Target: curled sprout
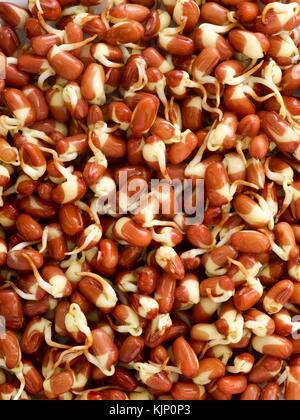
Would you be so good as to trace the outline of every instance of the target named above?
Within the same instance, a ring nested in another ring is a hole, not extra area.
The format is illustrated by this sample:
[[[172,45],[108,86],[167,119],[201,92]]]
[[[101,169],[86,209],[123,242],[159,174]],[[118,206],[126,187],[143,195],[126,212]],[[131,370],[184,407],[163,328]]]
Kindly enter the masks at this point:
[[[11,281],[6,281],[6,284],[7,286],[12,288],[22,299],[32,301],[36,301],[38,300],[35,294],[30,293],[26,293],[15,285],[15,283]]]
[[[137,70],[138,76],[138,80],[128,88],[130,93],[138,91],[144,88],[145,86],[148,82],[148,78],[146,72],[146,67],[145,60],[139,57],[134,60]]]
[[[140,321],[138,316],[133,310],[128,307],[127,309],[129,313],[128,320],[126,319],[125,323],[120,325],[115,325],[110,318],[109,316],[108,319],[112,328],[116,331],[120,332],[121,333],[128,333],[135,337],[141,335],[143,331],[142,327],[140,325]]]
[[[0,135],[6,137],[9,131],[15,131],[20,129],[23,125],[21,121],[15,118],[12,118],[5,115],[1,115],[0,118]]]
[[[50,87],[47,83],[46,85],[46,80],[55,75],[56,73],[47,60],[45,59],[43,64],[41,68],[41,73],[38,78],[37,84],[39,88],[43,91],[45,91]]]
[[[167,170],[166,161],[166,148],[165,144],[162,140],[158,140],[153,143],[145,143],[143,147],[143,155],[145,159],[145,160],[149,160],[151,162],[157,162],[159,166],[159,168],[162,174],[165,179],[170,180],[170,178]]]
[[[124,64],[122,63],[117,63],[112,61],[107,58],[108,55],[109,57],[109,50],[106,44],[104,43],[97,43],[97,46],[93,54],[94,59],[100,63],[101,64],[109,68],[110,70],[114,68],[119,68],[124,66]]]
[[[53,276],[53,284],[49,283],[42,278],[37,269],[34,263],[30,257],[27,254],[23,253],[22,256],[27,260],[31,267],[33,272],[33,274],[38,284],[41,288],[42,289],[55,298],[62,298],[64,295],[64,290],[66,286],[66,278],[63,276],[57,275]]]
[[[227,340],[231,343],[235,344],[239,342],[242,339],[243,335],[244,323],[244,319],[241,313],[240,313],[234,309],[233,309],[226,311],[224,315],[220,318],[226,321],[228,326],[228,332],[226,336]]]
[[[234,361],[234,365],[232,366],[227,366],[226,369],[229,373],[249,373],[249,372],[252,368],[252,363],[246,360],[241,358],[241,359],[237,357]]]
[[[98,244],[102,236],[102,230],[100,225],[96,224],[90,224],[85,230],[85,236],[86,236],[81,246],[71,251],[65,253],[65,255],[72,255],[77,254],[89,248],[94,242]]]
[[[19,388],[13,398],[13,400],[19,400],[21,397],[25,388],[25,387],[24,366],[22,362],[20,361],[18,365],[14,368],[10,369],[8,369],[4,360],[0,358],[0,368],[2,368],[12,374],[15,375],[18,380],[19,380],[20,384]]]
[[[273,2],[268,4],[267,3],[264,8],[261,15],[262,21],[263,23],[267,23],[267,16],[266,16],[269,11],[273,11],[277,14],[284,15],[286,15],[286,21],[288,21],[291,17],[296,16],[298,15],[300,11],[300,7],[298,3],[297,2],[293,2],[286,4],[285,4],[278,2]]]
[[[146,363],[138,362],[133,362],[128,365],[127,365],[129,369],[135,369],[138,373],[140,380],[146,385],[150,378],[161,372],[168,372],[181,373],[180,369],[176,367],[172,366],[167,366],[168,359],[163,363],[165,364],[160,365],[153,362]]]
[[[257,83],[264,85],[272,91],[276,99],[280,105],[280,109],[279,114],[284,118],[286,118],[287,111],[282,97],[274,79],[276,80],[276,76],[279,70],[280,74],[279,77],[281,81],[281,71],[277,64],[276,64],[274,60],[270,60],[268,64],[265,67],[262,72],[263,77],[252,76],[248,78],[248,85]]]
[[[219,286],[216,287],[216,292],[217,296],[215,296],[212,294],[212,290],[213,289],[209,288],[206,289],[207,293],[208,296],[211,301],[215,303],[222,303],[227,301],[234,295],[234,291],[230,290],[225,290],[223,289]],[[226,273],[226,268],[224,272],[223,268],[222,270],[218,270],[218,273],[215,275],[222,275]]]
[[[255,266],[251,272],[247,269],[245,267],[240,261],[234,260],[228,257],[228,261],[233,264],[237,266],[242,273],[243,273],[246,280],[246,286],[254,290],[258,293],[258,295],[262,296],[263,292],[263,287],[260,281],[256,276],[262,266],[262,264],[260,263],[255,265]]]
[[[75,202],[75,204],[79,209],[84,211],[87,212],[91,219],[95,221],[96,224],[100,225],[100,220],[98,215],[91,206],[89,206],[85,203],[79,200]]]
[[[37,9],[39,13],[43,14],[44,12],[41,6],[40,1],[41,0],[28,0],[28,9],[32,12],[35,6],[36,8]]]
[[[232,86],[241,84],[247,80],[249,76],[250,76],[257,71],[261,67],[264,62],[263,60],[256,65],[252,67],[247,69],[244,73],[238,76],[232,77],[229,73],[228,77],[223,80],[222,81],[223,84],[230,85]]]
[[[61,353],[59,357],[52,367],[47,370],[47,374],[46,378],[51,377],[57,368],[63,363],[69,363],[76,358],[83,354],[87,355],[88,349],[93,345],[93,339],[90,328],[88,327],[87,320],[85,316],[81,310],[78,304],[72,303],[69,308],[68,312],[65,317],[65,322],[67,327],[69,325],[72,330],[76,328],[86,336],[85,344],[71,347]]]
[[[109,282],[99,275],[89,272],[79,272],[77,275],[90,277],[97,281],[101,285],[102,289],[101,295],[97,300],[97,305],[101,308],[107,308],[114,307],[117,303],[118,299],[115,291],[111,285],[110,286]]]

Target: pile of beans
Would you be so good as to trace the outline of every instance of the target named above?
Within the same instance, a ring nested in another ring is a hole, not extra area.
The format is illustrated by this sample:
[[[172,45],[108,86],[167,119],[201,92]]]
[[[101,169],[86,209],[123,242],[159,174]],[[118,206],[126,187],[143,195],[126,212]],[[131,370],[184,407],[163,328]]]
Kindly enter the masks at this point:
[[[227,0],[211,2],[188,0],[108,0],[101,13],[95,8],[102,0],[29,0],[27,10],[6,2],[0,2],[0,63],[3,73],[0,82],[0,390],[0,399],[68,399],[251,400],[300,399],[300,253],[300,100],[296,95],[300,82],[300,70],[297,27],[300,19],[300,0],[287,2]],[[204,219],[190,225],[186,212],[178,210],[173,183],[174,179],[204,182]],[[129,206],[132,189],[144,191],[153,179],[165,179],[164,185],[142,195],[138,212]],[[108,198],[116,193],[117,209],[113,209]],[[169,203],[169,213],[162,212],[163,203]],[[20,33],[26,34],[26,42],[20,42]],[[121,185],[121,175],[126,175],[126,185]]]

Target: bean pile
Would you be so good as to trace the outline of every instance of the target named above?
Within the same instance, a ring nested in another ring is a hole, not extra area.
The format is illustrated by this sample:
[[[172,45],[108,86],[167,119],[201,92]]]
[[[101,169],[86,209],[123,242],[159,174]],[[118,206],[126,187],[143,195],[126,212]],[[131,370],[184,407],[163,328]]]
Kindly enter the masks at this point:
[[[228,0],[210,2],[189,0],[108,0],[100,13],[95,8],[102,0],[29,0],[27,10],[7,2],[0,2],[0,70],[0,292],[0,399],[129,400],[143,399],[176,400],[257,400],[300,400],[300,221],[300,99],[296,98],[300,83],[299,47],[297,29],[300,19],[300,0],[288,2]],[[203,218],[192,225],[187,210],[179,209],[173,180],[191,180],[193,201],[198,181],[204,182]],[[148,187],[153,179],[165,180],[149,193]],[[139,205],[132,199],[140,191]],[[20,33],[26,34],[26,42],[20,42]],[[116,196],[115,209],[109,198]]]

